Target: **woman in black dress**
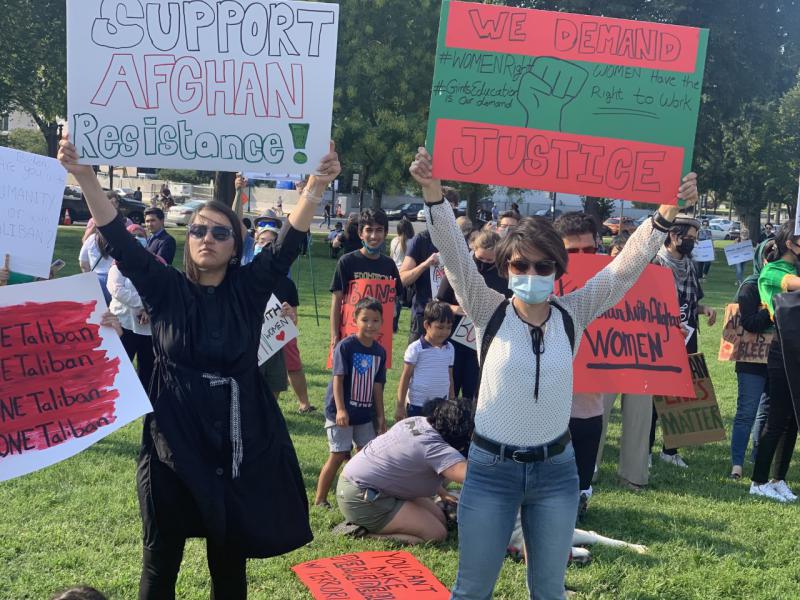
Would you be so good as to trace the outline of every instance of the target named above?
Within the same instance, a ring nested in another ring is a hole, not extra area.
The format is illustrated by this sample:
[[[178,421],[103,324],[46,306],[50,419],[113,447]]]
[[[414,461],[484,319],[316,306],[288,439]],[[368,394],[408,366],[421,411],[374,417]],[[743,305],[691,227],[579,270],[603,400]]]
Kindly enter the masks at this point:
[[[246,558],[275,556],[297,548],[311,541],[306,493],[294,449],[277,403],[261,382],[256,362],[263,314],[276,280],[289,272],[327,185],[341,172],[333,146],[311,178],[278,241],[245,266],[240,266],[243,245],[238,218],[226,205],[211,202],[195,212],[188,227],[184,257],[185,274],[161,264],[133,239],[100,187],[91,167],[78,164],[76,149],[65,136],[60,145],[59,160],[78,179],[96,223],[108,241],[121,272],[135,284],[151,317],[156,367],[149,389],[154,411],[146,417],[136,479],[145,538],[139,600],[173,599],[185,541],[189,537],[206,537],[213,598],[231,600],[247,598]]]

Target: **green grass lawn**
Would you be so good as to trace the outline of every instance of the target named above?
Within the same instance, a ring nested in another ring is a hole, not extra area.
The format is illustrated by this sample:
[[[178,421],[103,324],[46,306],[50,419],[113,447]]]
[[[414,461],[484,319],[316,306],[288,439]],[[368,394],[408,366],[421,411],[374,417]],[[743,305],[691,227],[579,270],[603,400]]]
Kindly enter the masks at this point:
[[[615,484],[619,434],[619,408],[614,412],[600,478],[584,528],[650,547],[650,554],[641,556],[621,550],[597,548],[591,566],[568,569],[567,584],[582,598],[635,599],[800,598],[800,554],[793,548],[800,538],[799,508],[749,498],[746,483],[728,481],[729,449],[728,441],[683,450],[691,469],[684,471],[654,461],[650,490],[640,494],[623,491]],[[141,558],[140,527],[134,475],[141,425],[136,421],[81,454],[53,467],[0,485],[0,600],[43,599],[61,587],[83,582],[98,587],[115,599],[135,599]],[[389,548],[385,543],[337,538],[329,530],[342,518],[338,512],[311,511],[315,540],[306,547],[281,558],[249,561],[248,573],[251,599],[310,599],[289,567],[306,560],[357,551]],[[320,407],[329,376],[324,366],[328,344],[328,286],[334,265],[321,238],[315,240],[313,265],[320,315],[319,326],[315,320],[309,262],[304,257],[295,268],[294,277],[300,284],[301,348],[313,403]],[[281,402],[299,456],[310,501],[327,449],[321,412],[306,416],[297,415],[295,398],[289,392]],[[733,366],[716,361],[721,325],[701,329],[701,346],[708,360],[728,433],[735,410],[736,382]],[[188,543],[178,585],[178,598],[203,599],[209,596],[204,542],[195,540]],[[453,585],[457,564],[457,542],[453,534],[445,544],[410,549],[448,587]],[[718,255],[705,288],[707,303],[722,311],[735,292],[733,269],[726,266],[719,242]],[[526,598],[525,566],[506,561],[494,597],[509,600]],[[55,255],[68,263],[61,275],[78,273],[77,258],[82,227],[61,227]],[[386,387],[386,413],[391,416],[399,370],[391,370]],[[400,332],[393,341],[396,356],[404,350],[406,334]],[[408,330],[408,311],[403,312],[401,332]],[[798,472],[793,466],[788,480],[797,482]],[[180,239],[177,262],[181,260],[183,243]]]

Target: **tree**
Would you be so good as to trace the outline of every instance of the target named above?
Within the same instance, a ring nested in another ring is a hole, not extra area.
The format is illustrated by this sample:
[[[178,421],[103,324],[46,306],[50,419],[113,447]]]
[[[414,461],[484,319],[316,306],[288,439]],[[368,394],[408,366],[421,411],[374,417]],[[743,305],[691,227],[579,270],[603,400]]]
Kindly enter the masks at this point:
[[[200,185],[208,185],[210,181],[215,178],[215,173],[208,171],[201,171],[177,169],[158,169],[157,174],[158,179]]]
[[[342,0],[340,4],[340,22],[334,107],[334,138],[344,166],[344,189],[349,189],[353,173],[360,173],[360,188],[373,191],[373,203],[379,207],[384,192],[391,189],[404,189],[410,181],[408,167],[418,147],[423,144],[431,86],[440,3],[430,0]]]
[[[8,147],[18,149],[23,151],[47,156],[48,149],[41,131],[30,129],[15,129],[10,131],[5,142]]]
[[[66,116],[66,43],[65,0],[5,0],[3,8],[3,16],[0,22],[0,112],[23,111],[33,118],[46,140],[48,155],[56,156],[59,131],[56,119]]]
[[[583,206],[585,214],[592,216],[595,220],[599,228],[600,225],[612,215],[614,208],[614,200],[609,198],[589,197],[587,196],[582,199]]]

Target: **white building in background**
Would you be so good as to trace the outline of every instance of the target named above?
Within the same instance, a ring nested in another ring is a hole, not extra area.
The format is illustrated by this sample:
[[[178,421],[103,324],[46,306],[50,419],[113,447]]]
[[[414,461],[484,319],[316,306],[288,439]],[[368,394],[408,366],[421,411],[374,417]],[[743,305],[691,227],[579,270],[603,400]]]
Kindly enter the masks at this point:
[[[38,127],[32,117],[26,113],[21,111],[13,111],[6,114],[0,114],[0,134],[6,134],[11,131],[17,129],[27,129],[38,130]]]

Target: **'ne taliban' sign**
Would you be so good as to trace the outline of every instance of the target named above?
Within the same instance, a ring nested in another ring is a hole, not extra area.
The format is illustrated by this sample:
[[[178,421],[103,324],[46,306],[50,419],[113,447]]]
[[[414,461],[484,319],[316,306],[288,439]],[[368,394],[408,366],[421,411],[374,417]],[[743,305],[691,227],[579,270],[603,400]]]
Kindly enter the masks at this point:
[[[315,600],[362,599],[399,600],[447,600],[451,594],[424,565],[408,552],[380,552],[372,551],[315,560],[293,566],[292,570],[309,590]]]
[[[767,364],[769,350],[773,337],[773,332],[753,333],[745,330],[741,322],[741,317],[739,305],[734,303],[726,306],[724,325],[718,358],[721,361],[729,361]]]
[[[105,1],[101,0],[67,0],[68,117],[70,134],[83,164],[115,164],[234,171],[248,170],[309,172],[329,150],[338,25],[338,5],[332,3],[254,0],[216,2],[160,0]]]
[[[708,31],[689,27],[445,0],[442,5],[427,141],[434,158],[434,174],[437,178],[675,205],[681,175],[690,171],[702,88]]]
[[[113,330],[101,328],[99,324],[105,305],[95,274],[88,273],[68,278],[0,288],[0,481],[26,474],[53,464],[76,454],[152,409],[149,401],[118,337]]]
[[[387,368],[391,368],[392,362],[393,319],[397,294],[396,289],[396,280],[394,278],[385,280],[373,279],[359,279],[351,280],[342,300],[339,340],[357,333],[355,314],[355,308],[359,301],[366,297],[371,297],[379,301],[382,307],[382,321],[381,330],[375,341],[383,347],[387,355]],[[329,352],[327,368],[332,368],[332,355],[333,347]]]
[[[670,396],[654,396],[654,403],[658,413],[664,439],[664,447],[671,448],[700,445],[711,442],[724,440],[726,436],[713,386],[704,356],[702,353],[689,355],[689,363],[691,368],[695,397],[685,398]]]
[[[694,393],[684,340],[680,327],[680,316],[672,274],[664,267],[649,265],[621,302],[600,316],[585,330],[580,348],[574,363],[574,393],[610,392],[638,394],[678,394],[690,396]],[[607,256],[578,254],[570,256],[569,271],[556,284],[556,295],[563,296],[581,287],[612,260]]]

